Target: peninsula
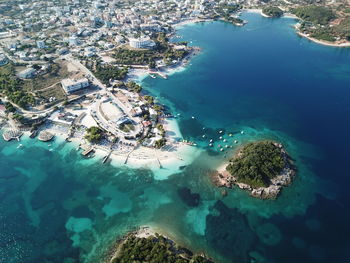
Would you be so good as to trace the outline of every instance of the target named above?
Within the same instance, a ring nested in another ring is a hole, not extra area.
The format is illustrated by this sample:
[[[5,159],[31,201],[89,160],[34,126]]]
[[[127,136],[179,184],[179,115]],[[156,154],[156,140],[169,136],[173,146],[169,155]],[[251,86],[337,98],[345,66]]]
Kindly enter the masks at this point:
[[[128,234],[118,242],[111,256],[106,263],[139,262],[151,262],[174,263],[214,263],[204,255],[194,254],[189,250],[180,246],[170,239],[169,238],[152,231],[149,227],[141,227],[138,231],[132,232]]]
[[[293,178],[296,172],[289,156],[281,144],[273,141],[258,141],[256,142],[248,143],[237,150],[235,154],[228,164],[224,164],[213,177],[213,182],[218,186],[231,187],[236,184],[239,188],[249,191],[253,197],[264,199],[276,199],[283,187],[291,184]]]

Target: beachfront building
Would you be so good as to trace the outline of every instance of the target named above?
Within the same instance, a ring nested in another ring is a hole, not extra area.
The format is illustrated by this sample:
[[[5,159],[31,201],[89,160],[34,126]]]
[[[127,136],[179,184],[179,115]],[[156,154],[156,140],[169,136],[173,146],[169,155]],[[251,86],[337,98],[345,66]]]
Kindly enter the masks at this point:
[[[140,38],[130,38],[129,40],[129,44],[131,47],[140,49],[141,48],[148,48],[146,49],[153,48],[155,46],[155,42],[148,37],[142,37]]]
[[[62,87],[67,94],[69,94],[87,87],[90,85],[89,82],[90,81],[86,78],[82,78],[82,79],[75,80],[69,79],[63,79],[61,82]]]

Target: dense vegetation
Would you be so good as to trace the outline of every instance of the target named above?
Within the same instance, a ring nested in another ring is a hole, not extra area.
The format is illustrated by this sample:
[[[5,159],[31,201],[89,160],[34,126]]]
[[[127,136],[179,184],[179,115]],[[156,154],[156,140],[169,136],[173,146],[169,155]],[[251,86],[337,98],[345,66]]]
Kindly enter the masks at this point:
[[[309,5],[311,6],[301,6],[294,9],[294,14],[300,18],[311,23],[324,25],[328,24],[331,20],[335,18],[335,15],[331,9],[323,6]]]
[[[94,75],[102,82],[107,85],[107,83],[108,85],[110,80],[121,80],[125,78],[128,72],[128,68],[126,67],[121,68],[121,69],[115,66],[97,64],[95,68],[95,70],[93,70]]]
[[[262,9],[263,14],[264,14],[270,17],[281,17],[283,15],[283,11],[278,7],[272,6],[267,6]]]
[[[187,249],[178,247],[171,241],[162,236],[156,234],[156,236],[151,236],[147,238],[139,238],[134,235],[129,236],[126,241],[122,244],[120,249],[116,258],[112,260],[112,263],[139,263],[143,262],[154,263],[208,263],[213,262],[203,257],[198,255],[194,255]]]
[[[244,183],[249,185],[255,188],[268,186],[270,184],[270,180],[279,174],[285,166],[285,160],[282,151],[279,147],[275,146],[272,141],[258,141],[260,142],[255,142],[245,145],[235,157],[231,160],[229,165],[226,168],[227,171],[236,178],[238,182]]]
[[[26,108],[30,105],[35,105],[35,100],[33,95],[32,95],[23,88],[24,82],[20,79],[14,74],[15,70],[13,64],[10,63],[5,66],[0,67],[0,93],[8,98],[8,99],[22,108]]]
[[[166,139],[164,138],[162,138],[156,141],[155,142],[155,147],[159,149],[166,145]]]
[[[96,143],[100,141],[101,140],[103,131],[98,127],[94,126],[92,127],[91,127],[86,130],[87,134],[85,135],[85,139],[92,143]]]
[[[344,39],[350,40],[350,17],[345,17],[340,23],[340,24],[333,27],[334,32],[341,37],[346,38]]]

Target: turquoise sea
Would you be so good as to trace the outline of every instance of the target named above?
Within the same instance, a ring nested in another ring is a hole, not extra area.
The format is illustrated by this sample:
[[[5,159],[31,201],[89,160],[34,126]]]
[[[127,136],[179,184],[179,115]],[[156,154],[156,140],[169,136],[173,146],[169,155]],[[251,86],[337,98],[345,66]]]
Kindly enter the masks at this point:
[[[221,22],[213,22],[184,26],[178,30],[179,36],[202,49],[200,54],[194,57],[186,69],[170,76],[168,80],[147,78],[141,81],[147,92],[153,94],[175,114],[184,137],[197,142],[203,150],[192,164],[160,181],[150,170],[102,165],[99,159],[83,159],[75,147],[58,139],[50,145],[27,138],[22,139],[23,148],[17,148],[18,142],[0,142],[0,263],[100,262],[118,237],[140,225],[150,225],[194,251],[204,251],[218,262],[259,262],[276,263],[349,262],[350,206],[349,180],[350,115],[350,50],[321,46],[297,36],[292,26],[296,20],[286,18],[268,19],[252,13],[245,13],[242,17],[250,22],[242,28]],[[283,191],[276,201],[264,201],[255,199],[239,189],[232,189],[224,199],[220,191],[211,184],[208,175],[226,156],[218,151],[218,130],[223,130],[230,145],[234,139],[240,144],[252,140],[269,138],[282,141],[297,165],[298,173],[294,183]],[[208,148],[208,138],[216,140],[215,147]],[[227,136],[230,131],[235,135],[231,138]]]

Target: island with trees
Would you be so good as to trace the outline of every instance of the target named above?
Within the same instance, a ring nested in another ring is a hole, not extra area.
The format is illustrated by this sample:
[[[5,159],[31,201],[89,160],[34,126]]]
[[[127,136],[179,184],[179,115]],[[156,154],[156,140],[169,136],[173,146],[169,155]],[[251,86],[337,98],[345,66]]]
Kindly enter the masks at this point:
[[[263,199],[276,199],[283,187],[291,184],[292,180],[296,173],[296,170],[289,156],[281,144],[273,141],[265,140],[246,144],[239,148],[229,162],[213,176],[214,183],[218,186],[233,187],[231,186],[236,185],[240,188],[249,191],[252,196]]]
[[[118,242],[116,246],[114,247],[109,259],[106,262],[111,263],[148,262],[151,263],[214,263],[204,255],[194,254],[188,249],[180,246],[170,239],[169,238],[154,232],[148,227],[141,227],[138,231],[132,232],[128,234]]]

